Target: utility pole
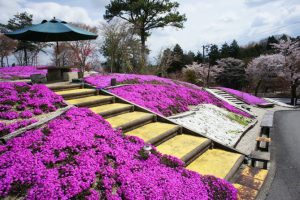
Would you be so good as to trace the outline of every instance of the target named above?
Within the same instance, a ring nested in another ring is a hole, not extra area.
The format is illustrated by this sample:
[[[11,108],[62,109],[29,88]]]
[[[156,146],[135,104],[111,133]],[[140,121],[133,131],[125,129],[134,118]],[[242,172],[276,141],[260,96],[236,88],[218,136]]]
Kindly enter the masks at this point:
[[[205,63],[205,49],[208,55],[209,48],[213,45],[211,44],[206,44],[208,45],[204,45],[202,46],[203,50],[203,63]],[[209,83],[210,73],[210,69],[211,67],[209,61],[208,64],[208,69],[207,79],[206,82],[207,80],[206,84],[208,88],[209,87]]]

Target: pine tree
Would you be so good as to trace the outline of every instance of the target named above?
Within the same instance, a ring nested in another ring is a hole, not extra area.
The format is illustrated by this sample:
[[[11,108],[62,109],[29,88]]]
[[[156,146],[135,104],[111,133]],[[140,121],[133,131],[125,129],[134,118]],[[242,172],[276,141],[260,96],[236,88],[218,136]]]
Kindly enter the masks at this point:
[[[221,56],[220,54],[221,58],[225,58],[230,57],[230,49],[229,45],[225,42],[222,46],[220,52]]]
[[[239,58],[240,56],[240,48],[236,40],[233,40],[233,41],[230,46],[229,49],[230,49],[229,52],[229,56],[235,58]]]
[[[216,61],[219,59],[220,59],[220,55],[219,50],[217,45],[212,45],[210,48],[210,52],[208,54],[209,63],[210,65],[214,65],[218,63]]]
[[[9,19],[7,24],[0,24],[0,27],[1,31],[6,32],[13,31],[32,25],[32,23],[33,15],[26,13],[28,12],[22,12],[24,13],[15,14],[13,18]],[[24,53],[24,63],[19,63],[21,64],[28,65],[29,62],[28,51],[33,51],[37,49],[38,48],[36,44],[32,42],[26,41],[18,41],[16,51],[23,51]]]
[[[146,42],[147,38],[151,35],[151,30],[159,28],[163,28],[167,26],[172,26],[178,28],[183,28],[183,25],[186,20],[185,14],[180,14],[177,10],[179,6],[179,2],[172,2],[168,0],[157,0],[153,1],[143,0],[111,0],[109,5],[106,6],[106,12],[103,18],[109,21],[116,17],[120,18],[128,22],[133,25],[137,32],[140,37],[141,44],[142,46],[141,50],[145,62],[146,52]]]

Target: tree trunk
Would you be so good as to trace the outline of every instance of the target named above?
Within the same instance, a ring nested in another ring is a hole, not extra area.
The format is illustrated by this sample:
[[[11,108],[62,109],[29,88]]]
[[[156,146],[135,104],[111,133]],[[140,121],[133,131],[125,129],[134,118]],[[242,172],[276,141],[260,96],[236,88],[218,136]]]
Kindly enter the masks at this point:
[[[28,64],[27,51],[25,47],[24,49],[24,62],[27,67]]]
[[[143,68],[146,64],[146,33],[144,29],[139,30],[141,31],[140,35],[141,43],[141,49],[142,63],[141,62]]]
[[[257,96],[260,86],[262,82],[262,80],[259,80],[259,81],[256,87],[255,88],[255,96]]]
[[[291,88],[291,105],[295,105],[296,101],[297,94],[296,93],[297,85],[294,83],[292,83]]]
[[[1,63],[1,67],[4,67],[4,57],[1,56],[1,62],[0,60]]]
[[[207,81],[207,86],[209,89],[210,82],[209,84],[210,80],[210,77],[211,65],[209,64],[207,78],[206,83]]]
[[[8,56],[6,56],[6,62],[8,68],[9,65]]]

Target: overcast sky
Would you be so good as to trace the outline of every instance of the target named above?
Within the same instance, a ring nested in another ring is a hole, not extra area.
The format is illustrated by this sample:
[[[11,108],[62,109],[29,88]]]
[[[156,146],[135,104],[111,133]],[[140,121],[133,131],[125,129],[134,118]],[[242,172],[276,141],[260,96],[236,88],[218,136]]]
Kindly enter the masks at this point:
[[[221,44],[225,42],[230,43],[233,39],[237,40],[239,44],[243,45],[252,41],[256,41],[273,34],[277,34],[286,33],[295,36],[300,35],[300,0],[201,0],[177,0],[180,4],[179,12],[186,14],[187,18],[184,29],[167,28],[155,30],[152,34],[147,43],[151,51],[151,57],[156,56],[161,49],[172,46],[179,43],[185,51],[190,50],[196,51],[201,49],[201,45],[211,43]],[[110,0],[28,0],[0,0],[0,22],[4,23],[16,13],[26,11],[34,15],[34,23],[38,23],[45,19],[49,19],[55,17],[70,22],[80,22],[94,25],[98,25],[103,19],[105,7]]]

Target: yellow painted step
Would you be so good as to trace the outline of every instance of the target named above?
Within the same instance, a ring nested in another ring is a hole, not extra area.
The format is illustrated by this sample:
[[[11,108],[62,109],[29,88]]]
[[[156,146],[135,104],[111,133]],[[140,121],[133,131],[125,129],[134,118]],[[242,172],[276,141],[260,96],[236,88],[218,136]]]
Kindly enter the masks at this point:
[[[239,162],[242,157],[242,155],[240,154],[222,150],[220,149],[209,149],[189,165],[188,164],[187,169],[192,170],[204,175],[213,175],[220,178],[226,178],[230,171],[234,168],[236,163]]]
[[[112,100],[113,97],[111,96],[99,95],[95,95],[97,96],[92,96],[88,97],[80,98],[68,100],[67,101],[69,104],[76,105],[91,103],[96,102],[103,102]]]
[[[81,88],[82,85],[81,84],[67,83],[59,83],[61,84],[55,83],[49,83],[51,84],[46,84],[46,86],[50,89],[54,91],[59,91],[66,90],[77,89]]]
[[[267,175],[268,171],[263,169],[255,168],[251,167],[253,168],[247,166],[247,167],[242,170],[239,176],[235,182],[241,185],[243,185],[256,190],[259,190],[262,186]]]
[[[256,179],[264,181],[268,173],[268,170],[256,168],[252,168],[247,166],[247,167],[244,168],[241,174],[242,175],[255,178]]]
[[[58,91],[56,92],[58,95],[62,95],[62,96],[66,95],[77,94],[84,93],[95,92],[95,89],[73,89],[71,90]]]
[[[132,109],[133,107],[133,106],[129,104],[119,103],[112,103],[114,104],[110,104],[94,107],[90,108],[92,111],[98,114],[103,115],[107,115],[116,113]]]
[[[153,119],[154,115],[152,114],[147,113],[143,112],[139,112],[135,111],[136,112],[132,112],[123,114],[113,117],[106,119],[112,126],[114,128],[126,128],[129,126],[138,125],[136,124],[142,123],[149,120]]]
[[[233,185],[238,191],[238,200],[255,200],[258,193],[258,191],[242,185],[238,184],[233,184]]]
[[[205,143],[208,145],[209,141],[209,139],[201,137],[184,134],[182,134],[176,136],[165,142],[157,147],[158,151],[164,154],[172,155],[185,161],[185,159],[184,158],[199,147],[201,147],[201,145]]]
[[[177,125],[165,123],[158,122],[154,122],[154,123],[147,124],[143,126],[126,133],[126,135],[135,136],[136,136],[142,139],[147,143],[151,143],[152,144],[156,142],[157,141],[156,138],[162,137],[166,136],[175,132],[179,129],[179,126]]]

